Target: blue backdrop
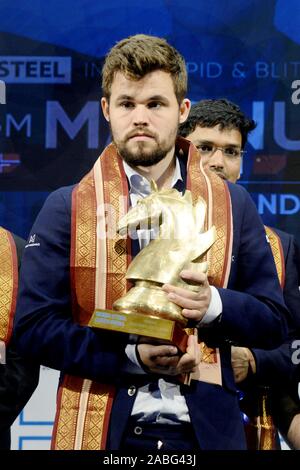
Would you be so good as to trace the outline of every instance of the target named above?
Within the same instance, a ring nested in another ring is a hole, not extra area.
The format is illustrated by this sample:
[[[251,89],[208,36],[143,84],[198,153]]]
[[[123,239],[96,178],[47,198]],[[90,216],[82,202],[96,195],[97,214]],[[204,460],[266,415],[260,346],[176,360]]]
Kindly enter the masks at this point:
[[[204,98],[226,97],[236,102],[259,123],[251,138],[243,164],[243,173],[240,182],[249,190],[257,205],[264,222],[295,234],[300,243],[299,223],[300,199],[299,183],[300,174],[300,0],[217,0],[210,2],[203,0],[111,0],[107,2],[99,0],[22,0],[18,1],[0,0],[0,77],[6,88],[6,104],[0,104],[0,224],[26,238],[36,215],[49,192],[60,186],[75,183],[89,170],[109,139],[108,128],[102,116],[99,101],[101,96],[100,73],[104,55],[119,40],[131,34],[144,33],[166,37],[185,57],[189,76],[189,98],[195,101]]]

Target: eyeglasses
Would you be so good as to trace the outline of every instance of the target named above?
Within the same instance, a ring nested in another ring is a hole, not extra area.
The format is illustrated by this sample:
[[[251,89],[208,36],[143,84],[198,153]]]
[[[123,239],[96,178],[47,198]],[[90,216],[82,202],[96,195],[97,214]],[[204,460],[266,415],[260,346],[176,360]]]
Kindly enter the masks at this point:
[[[232,147],[220,147],[212,145],[207,144],[204,144],[197,146],[197,148],[201,156],[211,157],[218,149],[222,152],[223,156],[233,159],[234,158],[242,157],[246,152],[246,151]]]

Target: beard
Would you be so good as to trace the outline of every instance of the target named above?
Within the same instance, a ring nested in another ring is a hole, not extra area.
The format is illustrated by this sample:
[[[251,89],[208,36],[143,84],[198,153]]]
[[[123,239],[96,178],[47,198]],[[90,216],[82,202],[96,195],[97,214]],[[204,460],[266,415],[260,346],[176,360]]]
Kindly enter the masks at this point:
[[[137,150],[132,151],[124,144],[118,144],[117,147],[120,155],[124,161],[130,165],[134,166],[138,166],[149,167],[158,163],[165,158],[167,154],[172,148],[174,144],[170,146],[157,145],[155,149],[146,149],[143,142],[137,142]]]
[[[122,159],[128,164],[132,166],[136,166],[149,167],[155,165],[164,159],[174,146],[177,133],[177,129],[171,134],[168,139],[159,143],[158,136],[143,130],[144,129],[136,129],[127,135],[124,140],[120,141],[116,140],[111,129],[112,138]],[[149,142],[137,141],[134,149],[130,149],[128,143],[133,135],[139,131],[142,132],[152,138],[156,145],[149,148]]]

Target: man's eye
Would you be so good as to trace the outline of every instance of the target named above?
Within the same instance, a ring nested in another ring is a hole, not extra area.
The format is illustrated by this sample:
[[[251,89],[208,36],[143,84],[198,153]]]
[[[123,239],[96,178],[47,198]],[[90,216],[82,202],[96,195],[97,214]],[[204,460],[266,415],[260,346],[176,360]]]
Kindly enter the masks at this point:
[[[148,105],[148,108],[152,109],[155,108],[153,109],[158,109],[160,108],[162,104],[160,102],[152,101],[154,102],[150,102]]]
[[[197,148],[203,153],[208,153],[212,151],[212,146],[208,145],[199,145]]]
[[[237,157],[240,153],[240,151],[234,148],[232,148],[228,147],[230,148],[225,148],[224,151],[225,156],[233,157]]]
[[[128,109],[134,107],[134,104],[132,102],[128,101],[123,101],[125,102],[121,102],[120,105],[120,106],[125,108]]]

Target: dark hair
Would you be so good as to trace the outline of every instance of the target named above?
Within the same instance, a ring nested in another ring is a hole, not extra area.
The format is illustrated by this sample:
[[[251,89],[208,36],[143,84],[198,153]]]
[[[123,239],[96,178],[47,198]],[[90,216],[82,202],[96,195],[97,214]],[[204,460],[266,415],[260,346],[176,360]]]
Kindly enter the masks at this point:
[[[109,100],[111,92],[111,86],[116,73],[120,72],[130,79],[135,80],[139,80],[149,73],[156,70],[162,70],[170,74],[173,81],[175,94],[179,105],[186,95],[187,89],[187,73],[184,59],[176,49],[167,43],[165,39],[153,36],[139,34],[122,40],[115,45],[108,53],[105,60],[102,71],[102,89],[104,97]]]
[[[256,127],[255,121],[247,117],[236,104],[224,98],[222,99],[212,99],[202,100],[197,103],[192,105],[189,115],[186,121],[179,126],[179,136],[186,137],[194,131],[197,126],[204,127],[214,127],[219,125],[221,129],[236,129],[241,133],[242,139],[242,147],[243,149],[247,141],[248,133]]]

